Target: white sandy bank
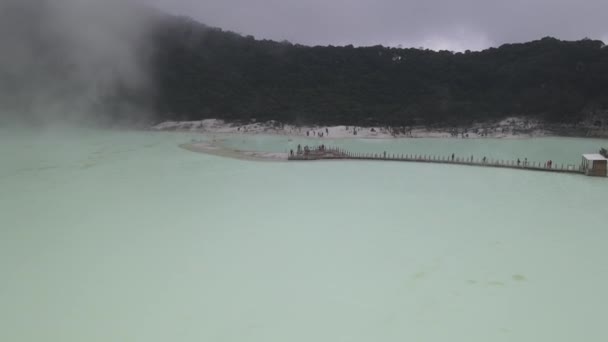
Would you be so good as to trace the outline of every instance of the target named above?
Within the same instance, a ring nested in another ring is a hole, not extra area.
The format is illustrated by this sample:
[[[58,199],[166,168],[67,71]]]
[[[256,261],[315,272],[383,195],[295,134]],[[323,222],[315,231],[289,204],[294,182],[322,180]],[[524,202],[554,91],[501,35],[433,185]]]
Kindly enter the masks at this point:
[[[493,123],[476,124],[470,127],[448,128],[402,127],[364,127],[339,125],[341,126],[298,126],[280,123],[275,121],[261,122],[255,122],[247,124],[234,124],[215,119],[210,119],[199,121],[167,121],[152,127],[153,130],[166,131],[184,131],[206,133],[244,134],[258,134],[326,138],[520,138],[544,136],[548,134],[539,122],[514,117]]]
[[[244,160],[267,161],[286,161],[288,157],[287,153],[264,152],[256,151],[245,151],[226,148],[219,145],[214,142],[198,142],[194,141],[190,143],[181,145],[180,147],[193,152],[201,153],[218,156]]]

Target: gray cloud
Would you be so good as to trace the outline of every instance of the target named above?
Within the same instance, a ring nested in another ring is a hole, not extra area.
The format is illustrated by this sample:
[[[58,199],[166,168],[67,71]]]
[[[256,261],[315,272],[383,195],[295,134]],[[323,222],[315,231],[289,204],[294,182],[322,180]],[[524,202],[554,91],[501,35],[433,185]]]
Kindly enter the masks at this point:
[[[281,40],[285,39],[298,43],[313,45],[343,44],[368,45],[378,44],[460,50],[469,49],[475,50],[507,43],[528,41],[548,36],[569,40],[588,38],[608,40],[608,28],[605,24],[608,11],[608,1],[602,0],[459,0],[220,0],[209,1],[185,0],[139,0],[166,10],[190,16],[207,24],[262,38]]]

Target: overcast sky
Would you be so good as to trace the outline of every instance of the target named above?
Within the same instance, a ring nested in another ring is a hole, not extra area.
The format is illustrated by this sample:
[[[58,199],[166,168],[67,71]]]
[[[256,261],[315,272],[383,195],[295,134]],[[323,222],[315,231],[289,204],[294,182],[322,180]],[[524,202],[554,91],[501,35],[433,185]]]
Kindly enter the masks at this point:
[[[549,36],[569,40],[580,39],[586,37],[608,41],[608,0],[140,0],[168,11],[186,15],[212,26],[274,40],[288,40],[292,42],[310,45],[372,45],[379,44],[397,46],[457,50],[477,50],[506,43],[527,41]]]

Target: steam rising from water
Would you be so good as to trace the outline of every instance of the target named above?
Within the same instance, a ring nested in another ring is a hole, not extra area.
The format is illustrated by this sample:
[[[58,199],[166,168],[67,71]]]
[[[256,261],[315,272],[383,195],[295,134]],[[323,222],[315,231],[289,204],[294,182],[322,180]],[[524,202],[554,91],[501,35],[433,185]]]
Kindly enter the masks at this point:
[[[140,120],[145,113],[145,109],[138,106],[144,94],[150,94],[153,88],[147,75],[150,48],[147,38],[154,15],[145,8],[124,1],[114,0],[1,0],[0,5],[0,81],[0,121],[22,121],[43,124],[59,121],[82,122],[100,121],[100,111],[105,119]]]

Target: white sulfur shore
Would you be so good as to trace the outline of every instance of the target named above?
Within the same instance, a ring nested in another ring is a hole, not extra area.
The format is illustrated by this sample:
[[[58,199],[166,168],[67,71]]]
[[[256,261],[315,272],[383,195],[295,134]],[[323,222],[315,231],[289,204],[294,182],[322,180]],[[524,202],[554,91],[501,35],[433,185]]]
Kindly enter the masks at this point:
[[[244,160],[267,161],[286,161],[288,157],[287,153],[262,152],[256,151],[245,151],[230,149],[217,145],[213,142],[191,142],[191,143],[179,145],[181,147],[192,152],[203,153],[218,156]]]
[[[543,128],[541,122],[514,117],[494,123],[477,124],[470,127],[451,128],[397,127],[373,127],[343,126],[299,126],[284,124],[274,121],[243,124],[229,123],[216,119],[208,119],[200,121],[167,121],[152,127],[152,130],[165,131],[179,131],[226,134],[253,134],[276,135],[339,139],[343,138],[525,138],[552,135]]]

